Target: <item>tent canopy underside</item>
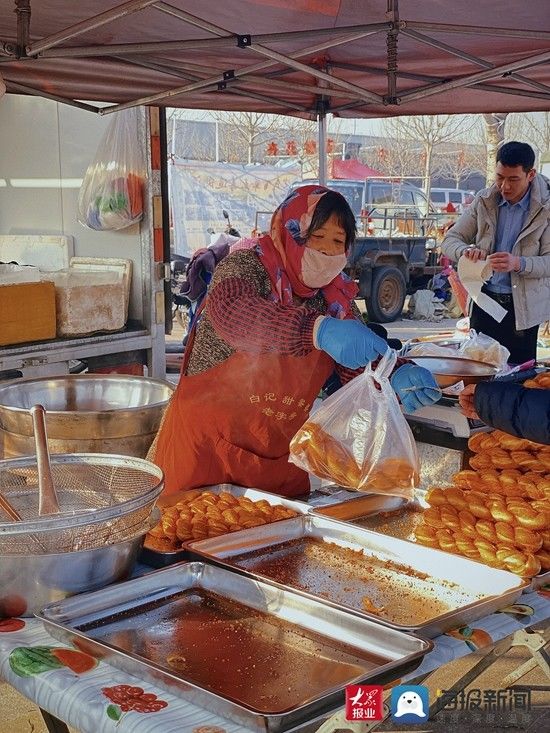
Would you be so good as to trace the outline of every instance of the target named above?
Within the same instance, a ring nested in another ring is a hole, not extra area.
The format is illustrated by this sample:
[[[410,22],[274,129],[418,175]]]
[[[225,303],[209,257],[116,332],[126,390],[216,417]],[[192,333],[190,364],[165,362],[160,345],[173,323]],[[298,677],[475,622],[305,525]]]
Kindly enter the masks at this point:
[[[344,117],[380,117],[398,115],[550,110],[550,15],[546,2],[530,3],[523,0],[465,0],[460,4],[442,0],[224,0],[216,3],[203,0],[131,0],[122,4],[112,0],[0,0],[0,71],[9,92],[34,94],[69,102],[82,99],[112,103],[102,113],[137,104],[155,104],[179,107],[266,112],[312,118],[325,111]]]

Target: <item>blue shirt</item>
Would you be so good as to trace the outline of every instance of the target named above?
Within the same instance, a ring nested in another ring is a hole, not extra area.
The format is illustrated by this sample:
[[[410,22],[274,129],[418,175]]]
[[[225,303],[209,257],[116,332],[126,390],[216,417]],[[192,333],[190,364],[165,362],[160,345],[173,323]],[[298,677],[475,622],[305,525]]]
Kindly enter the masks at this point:
[[[521,200],[513,204],[509,203],[502,196],[498,206],[498,211],[495,246],[494,252],[511,252],[514,245],[524,225],[529,210],[531,190],[530,186]],[[487,285],[488,290],[498,293],[512,293],[511,277],[509,272],[499,272],[493,274]],[[524,259],[521,258],[520,272],[524,270],[525,264]]]

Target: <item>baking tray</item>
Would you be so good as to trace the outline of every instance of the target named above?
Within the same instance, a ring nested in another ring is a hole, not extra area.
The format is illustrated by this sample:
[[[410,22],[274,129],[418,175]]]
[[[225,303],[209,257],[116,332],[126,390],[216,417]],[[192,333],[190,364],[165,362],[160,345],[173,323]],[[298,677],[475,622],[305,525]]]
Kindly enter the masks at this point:
[[[153,572],[140,578],[47,606],[39,615],[49,633],[61,641],[74,644],[114,666],[258,732],[279,733],[343,705],[345,684],[385,684],[416,668],[433,643],[331,607],[315,599],[202,562],[192,562]]]
[[[353,492],[354,496],[335,503],[318,503],[311,508],[312,515],[359,523],[368,518],[372,518],[403,510],[408,506],[407,499],[395,496],[370,494],[357,496],[357,492]]]
[[[236,569],[252,577],[269,579],[281,588],[290,587],[310,598],[319,597],[336,608],[359,614],[408,632],[416,632],[424,637],[432,638],[450,629],[470,624],[477,619],[515,602],[527,585],[526,581],[511,573],[495,569],[471,560],[357,527],[344,522],[312,515],[306,515],[238,533],[192,543],[189,549],[199,557]],[[376,610],[369,612],[363,604],[367,598]],[[340,547],[355,550],[356,554],[343,553]]]
[[[310,511],[306,503],[289,499],[253,488],[248,488],[230,484],[221,484],[213,486],[203,487],[199,490],[208,491],[217,494],[226,491],[235,496],[245,496],[253,501],[266,500],[272,505],[284,505],[300,514]],[[185,548],[164,552],[153,549],[144,544],[140,556],[140,562],[155,568],[162,568],[189,559],[190,555],[186,544]],[[185,495],[186,491],[181,491],[160,498],[157,504],[160,508],[174,505]]]
[[[330,517],[352,523],[357,526],[403,540],[416,542],[415,533],[416,526],[422,523],[423,513],[428,504],[418,497],[416,501],[408,503],[403,502],[401,506],[396,505],[395,509],[391,509],[386,501],[387,497],[379,497],[371,496],[363,498],[364,503],[359,503],[355,508],[353,501],[326,506],[312,510],[313,515]],[[545,571],[532,578],[524,589],[523,593],[537,590],[546,584],[550,584],[550,571]],[[397,501],[400,501],[395,497],[391,497]]]

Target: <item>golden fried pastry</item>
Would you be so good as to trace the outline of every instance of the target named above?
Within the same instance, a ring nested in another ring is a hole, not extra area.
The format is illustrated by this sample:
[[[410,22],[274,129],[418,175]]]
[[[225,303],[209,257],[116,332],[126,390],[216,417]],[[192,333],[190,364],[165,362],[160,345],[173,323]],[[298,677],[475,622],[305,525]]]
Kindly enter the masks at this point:
[[[435,533],[436,533],[436,529],[426,524],[422,523],[415,528],[415,537],[421,544],[432,547],[439,547],[439,545]]]
[[[519,551],[509,547],[503,547],[496,550],[497,557],[504,565],[506,569],[514,573],[523,577],[532,577],[540,572],[541,564],[539,560],[532,554]]]
[[[471,538],[464,537],[458,534],[455,538],[456,545],[458,550],[460,554],[470,559],[479,560],[480,556],[479,551]]]
[[[472,489],[479,488],[480,480],[480,474],[473,470],[461,470],[455,474],[452,478],[453,484],[459,487],[464,488]]]
[[[499,446],[504,449],[508,451],[519,451],[528,449],[530,442],[529,440],[517,437],[513,435],[499,431],[498,440]]]
[[[482,453],[478,453],[470,458],[469,461],[471,468],[477,470],[493,468],[493,463],[490,454]]]
[[[539,561],[541,565],[541,569],[544,571],[550,570],[550,551],[543,549],[539,549],[535,554],[535,558]]]
[[[461,526],[461,534],[469,538],[474,538],[476,535],[476,525],[477,521],[475,516],[467,510],[461,510],[459,513],[459,518]]]
[[[185,493],[174,506],[161,506],[162,515],[159,524],[147,534],[146,545],[162,552],[164,547],[174,550],[189,542],[216,536],[297,516],[295,511],[282,505],[272,505],[265,499],[254,501],[244,496],[237,497],[225,491],[218,494],[208,491],[193,490]]]

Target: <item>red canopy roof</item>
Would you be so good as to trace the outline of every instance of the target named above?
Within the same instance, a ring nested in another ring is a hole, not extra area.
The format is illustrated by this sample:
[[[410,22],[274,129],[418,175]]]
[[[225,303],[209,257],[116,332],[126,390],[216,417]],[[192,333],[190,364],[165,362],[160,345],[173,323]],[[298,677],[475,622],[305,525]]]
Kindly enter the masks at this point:
[[[362,163],[356,159],[349,159],[343,160],[334,158],[332,161],[332,179],[347,179],[362,180],[368,177],[377,176],[382,176],[382,173]]]
[[[343,117],[384,117],[396,115],[542,110],[550,108],[550,15],[547,2],[518,0],[465,0],[453,3],[448,0],[303,0],[226,0],[217,3],[200,0],[30,0],[29,4],[0,0],[0,69],[9,92],[36,94],[62,100],[92,100],[133,105],[140,103],[194,108],[272,112],[316,119],[319,112],[328,111]]]

